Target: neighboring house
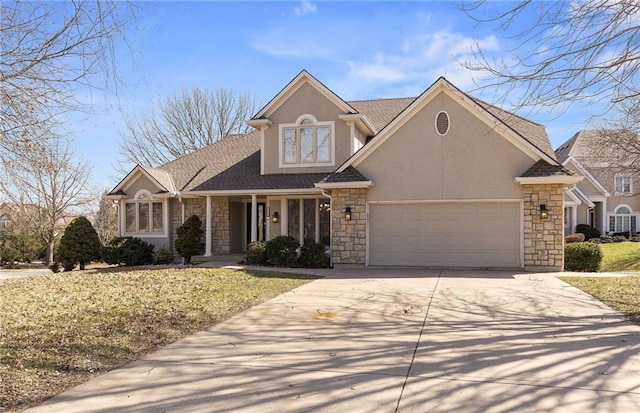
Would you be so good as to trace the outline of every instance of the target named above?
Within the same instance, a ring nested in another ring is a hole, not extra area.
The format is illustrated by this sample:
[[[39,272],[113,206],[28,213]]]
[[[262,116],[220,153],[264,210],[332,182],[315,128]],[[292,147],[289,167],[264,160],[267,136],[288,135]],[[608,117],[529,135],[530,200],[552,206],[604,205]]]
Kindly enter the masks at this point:
[[[345,101],[307,72],[302,71],[247,123],[256,129],[245,135],[235,135],[156,168],[136,166],[108,195],[119,203],[119,235],[139,237],[159,247],[172,248],[177,226],[194,213],[205,222],[206,255],[243,252],[248,242],[289,234],[298,240],[322,242],[329,247],[334,265],[360,265],[523,268],[533,270],[560,270],[563,266],[563,199],[565,188],[582,180],[559,164],[547,137],[544,127],[465,94],[442,77],[416,98]]]
[[[0,232],[4,230],[8,230],[11,225],[11,216],[15,214],[13,210],[7,203],[2,203],[0,206]]]
[[[584,130],[577,133],[555,151],[559,161],[568,169],[586,178],[567,192],[565,199],[565,234],[575,232],[577,224],[587,224],[593,226],[603,234],[611,234],[621,232],[638,233],[638,220],[640,216],[640,196],[635,189],[640,185],[637,174],[620,168],[609,163],[599,157],[597,139],[604,133],[615,133],[615,131]]]

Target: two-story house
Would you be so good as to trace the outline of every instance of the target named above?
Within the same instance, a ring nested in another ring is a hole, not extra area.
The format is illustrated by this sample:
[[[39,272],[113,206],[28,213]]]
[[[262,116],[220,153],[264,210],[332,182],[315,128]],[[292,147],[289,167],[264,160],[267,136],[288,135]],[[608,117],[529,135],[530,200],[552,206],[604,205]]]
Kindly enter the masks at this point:
[[[613,164],[604,158],[602,144],[598,142],[603,138],[602,134],[615,134],[620,132],[613,130],[581,130],[556,149],[557,158],[566,168],[586,178],[566,193],[565,206],[565,234],[575,232],[577,224],[588,224],[599,230],[603,234],[626,233],[638,233],[638,220],[640,216],[640,197],[636,189],[639,183],[637,173],[618,165],[620,161]]]
[[[194,213],[205,222],[205,256],[243,251],[249,242],[287,234],[302,242],[309,240],[323,243],[329,248],[333,264],[402,266],[489,267],[555,270],[563,268],[563,198],[566,187],[582,180],[559,164],[548,140],[544,127],[465,94],[442,77],[415,98],[345,101],[306,71],[302,71],[248,122],[256,131],[230,137],[156,168],[136,166],[108,195],[119,204],[119,235],[139,237],[155,245],[172,248],[176,227]]]

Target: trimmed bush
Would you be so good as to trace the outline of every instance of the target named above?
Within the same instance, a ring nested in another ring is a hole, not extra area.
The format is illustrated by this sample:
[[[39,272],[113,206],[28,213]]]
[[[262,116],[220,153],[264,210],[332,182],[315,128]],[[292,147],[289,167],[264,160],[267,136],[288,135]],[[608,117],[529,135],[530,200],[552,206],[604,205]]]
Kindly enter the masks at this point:
[[[266,245],[266,241],[256,241],[247,245],[245,255],[245,263],[252,265],[266,265],[267,261],[265,250]]]
[[[202,222],[198,216],[192,215],[180,226],[176,229],[176,239],[174,243],[176,250],[184,259],[184,264],[190,264],[192,256],[199,255],[204,252],[204,242],[202,242],[203,229],[202,228]]]
[[[585,224],[579,224],[576,228],[576,233],[581,233],[585,235],[585,240],[589,241],[591,239],[595,238],[599,238],[601,235],[600,231],[593,227],[589,225]]]
[[[111,264],[130,266],[141,265],[153,264],[153,252],[154,246],[149,244],[138,238],[128,237],[114,237],[103,249],[103,258],[106,263]]]
[[[330,264],[330,259],[326,252],[325,244],[313,242],[306,242],[300,249],[300,255],[298,258],[298,265],[307,268],[327,268]]]
[[[49,268],[54,274],[59,272],[59,265],[58,263],[54,261],[49,267]]]
[[[152,255],[153,259],[153,265],[159,265],[172,264],[174,261],[174,257],[172,253],[166,248],[161,248],[156,251],[154,251]]]
[[[80,270],[84,270],[87,263],[101,259],[101,245],[97,233],[89,220],[85,216],[80,216],[72,221],[66,228],[56,251],[56,260],[62,264],[65,271],[69,271],[73,269],[78,262]]]
[[[574,233],[576,234],[571,234],[566,236],[565,239],[565,243],[569,243],[582,242],[585,240],[585,235],[582,233]]]
[[[591,242],[586,242],[582,243],[573,243],[565,245],[565,270],[569,271],[590,272],[596,272],[598,269],[602,260],[602,253],[599,245]]]
[[[268,264],[282,267],[291,266],[295,264],[297,260],[297,250],[300,245],[292,236],[276,236],[266,242],[265,249],[265,257]]]

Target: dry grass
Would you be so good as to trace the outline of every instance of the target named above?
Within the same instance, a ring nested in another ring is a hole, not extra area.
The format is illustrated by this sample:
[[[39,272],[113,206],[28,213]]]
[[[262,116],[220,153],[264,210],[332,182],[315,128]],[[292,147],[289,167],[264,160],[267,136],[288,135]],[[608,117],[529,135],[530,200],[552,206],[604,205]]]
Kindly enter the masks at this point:
[[[632,242],[625,242],[621,243],[599,244],[603,254],[603,258],[599,270],[601,272],[632,271],[640,271],[640,243]]]
[[[123,365],[187,335],[230,317],[250,307],[310,281],[312,276],[197,268],[166,268],[162,269],[127,270],[107,269],[5,280],[0,281],[0,411],[16,411],[35,405],[64,390],[105,372]]]
[[[561,277],[562,280],[584,291],[605,304],[627,316],[632,321],[640,325],[640,276],[629,276],[625,277],[603,277],[599,278],[593,277]]]

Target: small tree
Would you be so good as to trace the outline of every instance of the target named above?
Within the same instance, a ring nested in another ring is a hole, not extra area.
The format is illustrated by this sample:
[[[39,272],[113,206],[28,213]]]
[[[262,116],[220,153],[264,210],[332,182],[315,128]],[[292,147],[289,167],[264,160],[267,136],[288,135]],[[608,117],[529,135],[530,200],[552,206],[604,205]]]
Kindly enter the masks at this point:
[[[204,248],[204,244],[202,241],[202,235],[203,233],[201,220],[195,215],[191,215],[182,225],[177,228],[176,233],[175,247],[177,251],[184,259],[184,264],[190,264],[192,256],[202,254]]]
[[[92,225],[86,217],[82,216],[75,219],[67,226],[61,239],[56,260],[63,263],[65,270],[72,269],[78,262],[81,270],[85,270],[85,264],[91,261],[100,259],[101,253],[101,245],[96,232]]]

